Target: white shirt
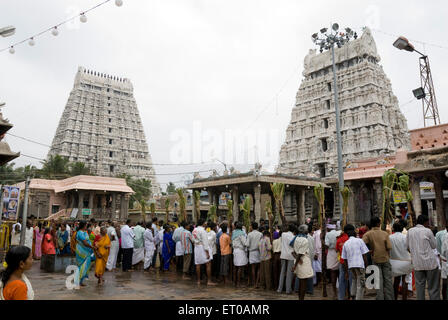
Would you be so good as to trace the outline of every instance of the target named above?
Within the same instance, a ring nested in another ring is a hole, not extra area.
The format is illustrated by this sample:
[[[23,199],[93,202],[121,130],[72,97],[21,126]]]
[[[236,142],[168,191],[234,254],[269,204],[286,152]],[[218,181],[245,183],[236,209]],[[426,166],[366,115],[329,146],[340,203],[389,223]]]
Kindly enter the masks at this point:
[[[292,232],[288,231],[289,232],[284,232],[281,237],[282,241],[281,246],[281,253],[280,258],[282,259],[291,260],[295,260],[292,254],[294,248],[290,246],[290,242],[293,240],[294,236]]]
[[[369,252],[369,250],[363,240],[352,236],[344,243],[341,256],[342,259],[347,260],[348,267],[349,269],[354,268],[365,268],[364,262],[363,255]]]
[[[337,238],[341,233],[341,231],[331,230],[331,231],[326,233],[325,238],[325,245],[329,247],[329,249],[335,249],[337,240]]]
[[[134,241],[135,235],[132,229],[127,225],[125,225],[121,230],[121,245],[123,249],[134,248]]]
[[[390,239],[392,248],[390,252],[390,259],[396,260],[407,261],[411,261],[411,256],[407,249],[406,239],[406,235],[405,235],[401,233],[395,233],[391,235],[390,234],[389,239]]]
[[[212,251],[212,255],[215,255],[217,253],[216,238],[216,234],[214,230],[209,231],[211,232],[207,232],[207,236],[209,244],[209,249],[210,247]]]
[[[66,225],[66,229],[68,233],[68,241],[66,242],[70,243],[71,235],[71,229],[69,225],[67,223]]]
[[[431,230],[422,225],[418,224],[409,230],[407,234],[407,247],[411,253],[412,263],[416,271],[431,270],[438,268],[438,260],[436,256],[433,251],[436,247],[436,240]]]
[[[199,226],[193,230],[192,236],[193,234],[194,245],[196,246],[201,245],[203,246],[205,250],[209,250],[209,242],[207,237],[207,233],[204,228],[205,227]]]
[[[112,243],[118,243],[118,239],[115,228],[113,226],[109,226],[107,229],[107,235],[108,235],[111,242]],[[116,237],[114,238],[116,239],[112,240],[112,236]]]
[[[144,233],[144,244],[145,250],[150,251],[155,249],[155,238],[153,237],[152,230],[148,229],[146,229]]]
[[[320,237],[321,235],[321,230],[319,229],[315,231],[313,235],[314,240],[314,244],[315,254],[317,254],[318,258],[318,260],[321,260],[322,256],[322,246]]]
[[[24,245],[31,249],[32,249],[33,239],[33,229],[32,227],[25,229],[25,238]]]

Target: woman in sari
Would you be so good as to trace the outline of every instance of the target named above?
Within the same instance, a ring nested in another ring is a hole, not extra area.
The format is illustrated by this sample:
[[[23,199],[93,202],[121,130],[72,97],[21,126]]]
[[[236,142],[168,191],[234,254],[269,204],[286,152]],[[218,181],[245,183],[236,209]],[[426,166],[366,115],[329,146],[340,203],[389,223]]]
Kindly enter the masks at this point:
[[[83,279],[88,278],[88,274],[90,270],[92,261],[95,261],[94,249],[90,241],[89,236],[87,233],[87,226],[85,222],[81,221],[79,225],[79,228],[76,235],[76,257],[77,263],[79,270],[79,284],[82,286],[86,286],[83,283]]]
[[[95,269],[95,275],[98,279],[98,284],[101,285],[104,281],[102,277],[105,271],[110,251],[111,243],[109,236],[107,235],[107,231],[105,227],[101,227],[100,232],[100,236],[99,240],[95,244],[95,254],[96,258]]]
[[[70,248],[68,240],[69,239],[69,235],[65,224],[61,224],[61,229],[57,231],[57,241],[58,245],[57,250],[57,254],[62,255],[69,254],[70,252]]]
[[[162,251],[163,261],[163,270],[165,271],[169,271],[170,262],[172,257],[174,253],[175,245],[174,241],[172,240],[171,227],[167,224],[165,227],[163,239],[163,247]]]
[[[35,244],[34,257],[36,260],[40,260],[42,255],[42,251],[41,248],[43,236],[44,231],[42,227],[42,224],[39,222],[37,226],[36,226],[34,230],[35,238]]]

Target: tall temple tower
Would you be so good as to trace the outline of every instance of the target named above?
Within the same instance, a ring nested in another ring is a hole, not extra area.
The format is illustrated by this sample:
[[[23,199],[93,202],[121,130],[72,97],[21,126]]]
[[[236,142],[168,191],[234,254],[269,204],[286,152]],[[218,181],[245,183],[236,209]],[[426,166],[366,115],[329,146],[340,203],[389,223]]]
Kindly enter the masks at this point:
[[[344,167],[349,166],[350,161],[363,158],[371,158],[394,153],[399,148],[410,149],[410,140],[406,120],[399,108],[397,99],[393,93],[390,81],[379,64],[380,58],[377,52],[376,45],[369,29],[365,28],[362,37],[346,44],[341,48],[336,48],[335,52],[341,121],[342,147]],[[303,79],[296,96],[296,104],[292,111],[291,120],[286,133],[286,140],[280,150],[278,173],[323,177],[337,177],[337,150],[331,51],[317,54],[315,50],[310,50],[304,61]]]
[[[75,79],[74,85],[56,131],[48,156],[57,154],[67,157],[71,161],[80,161],[86,163],[93,173],[100,176],[114,176],[125,173],[137,178],[145,178],[151,180],[153,194],[159,194],[161,190],[156,179],[141,120],[133,93],[133,86],[129,79],[116,77],[79,67]]]

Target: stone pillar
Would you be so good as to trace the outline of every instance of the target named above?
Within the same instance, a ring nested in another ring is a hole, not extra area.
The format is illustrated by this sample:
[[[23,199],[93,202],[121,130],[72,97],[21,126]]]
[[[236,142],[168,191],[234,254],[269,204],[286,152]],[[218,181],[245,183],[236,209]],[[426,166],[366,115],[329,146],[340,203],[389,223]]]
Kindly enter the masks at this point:
[[[297,191],[296,192],[296,208],[297,222],[300,226],[301,225],[305,223],[305,189],[301,188]]]
[[[439,230],[441,230],[445,229],[446,223],[445,209],[444,202],[443,194],[442,179],[439,175],[434,175],[432,181],[433,179],[435,194],[435,203],[437,214],[437,226]]]
[[[89,209],[92,209],[93,212],[93,207],[94,193],[92,190],[89,194]]]
[[[213,205],[213,193],[212,189],[207,189],[209,204],[209,206]]]
[[[112,213],[110,217],[109,218],[109,219],[113,219],[116,215],[117,205],[116,207],[116,202],[117,196],[116,192],[113,192],[112,195],[112,203],[111,207]]]
[[[375,179],[373,186],[374,191],[373,206],[373,212],[374,216],[380,217],[382,213],[383,207],[382,185],[382,180],[380,179]]]
[[[239,189],[237,185],[233,186],[232,194],[233,206],[233,216],[234,221],[238,221],[239,217]]]
[[[353,182],[347,181],[345,183],[347,187],[348,186],[352,193],[350,194],[348,202],[348,206],[347,219],[346,223],[349,224],[354,224],[356,221],[356,214],[355,216],[356,208],[356,204],[355,200],[357,193],[357,189],[354,184]],[[342,213],[341,215],[341,221],[342,219]],[[342,205],[341,208],[342,210]]]
[[[125,206],[125,196],[124,194],[120,194],[120,207],[119,218],[120,220],[124,219],[124,216],[127,208]]]
[[[411,190],[413,198],[412,202],[416,218],[420,215],[422,214],[421,197],[420,184],[419,180],[417,180],[414,178],[411,183]],[[415,226],[416,222],[414,222]]]
[[[130,196],[129,194],[125,194],[123,198],[124,198],[123,208],[124,206],[124,208],[121,219],[125,220],[128,218],[128,214],[129,202]]]
[[[76,205],[75,196],[72,192],[71,197],[71,208],[76,208]]]
[[[78,191],[78,197],[79,195],[78,202],[78,217],[81,217],[82,219],[82,212],[84,196],[84,192],[82,191]]]
[[[256,184],[254,187],[254,207],[255,221],[259,223],[261,216],[261,188],[260,184]]]
[[[193,189],[192,192],[192,209],[193,207],[192,213],[192,217],[194,222],[196,223],[198,222],[197,219],[196,213],[197,207],[196,209],[195,193],[197,190]],[[200,191],[200,190],[197,191],[201,192]]]

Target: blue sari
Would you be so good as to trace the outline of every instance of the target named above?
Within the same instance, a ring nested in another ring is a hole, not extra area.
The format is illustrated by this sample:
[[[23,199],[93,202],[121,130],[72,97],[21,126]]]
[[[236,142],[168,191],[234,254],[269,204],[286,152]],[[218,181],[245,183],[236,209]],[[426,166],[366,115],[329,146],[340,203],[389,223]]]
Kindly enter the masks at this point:
[[[77,242],[76,249],[76,257],[77,263],[79,270],[79,284],[81,284],[84,279],[88,278],[88,274],[90,270],[92,262],[96,259],[93,250],[90,248],[85,246],[83,242],[85,239],[90,245],[91,243],[87,232],[81,230],[77,232],[76,237]]]
[[[163,266],[164,270],[169,270],[169,267],[170,261],[173,255],[174,255],[175,243],[172,239],[172,234],[170,233],[164,233],[163,240],[163,250],[162,248]],[[168,241],[168,247],[166,244]]]

